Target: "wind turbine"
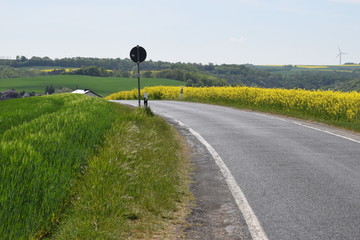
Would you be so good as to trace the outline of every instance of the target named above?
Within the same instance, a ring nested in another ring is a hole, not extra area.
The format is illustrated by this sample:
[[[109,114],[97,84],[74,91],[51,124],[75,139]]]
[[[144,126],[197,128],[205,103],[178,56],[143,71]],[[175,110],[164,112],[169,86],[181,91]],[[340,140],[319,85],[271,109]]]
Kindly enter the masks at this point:
[[[342,55],[344,54],[348,54],[346,53],[341,51],[340,47],[338,46],[339,53],[336,57],[336,58],[339,57],[339,65],[341,65]]]

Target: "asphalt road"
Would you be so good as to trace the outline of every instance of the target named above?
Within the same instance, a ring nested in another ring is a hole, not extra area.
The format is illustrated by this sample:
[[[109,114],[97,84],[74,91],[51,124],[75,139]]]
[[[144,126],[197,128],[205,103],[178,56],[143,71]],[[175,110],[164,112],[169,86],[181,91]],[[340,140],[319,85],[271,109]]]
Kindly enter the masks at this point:
[[[237,110],[230,108],[194,103],[162,101],[150,101],[151,108],[159,114],[173,117],[198,132],[217,152],[231,173],[244,195],[267,237],[274,240],[289,239],[360,239],[360,139],[359,135],[315,124],[253,112]]]

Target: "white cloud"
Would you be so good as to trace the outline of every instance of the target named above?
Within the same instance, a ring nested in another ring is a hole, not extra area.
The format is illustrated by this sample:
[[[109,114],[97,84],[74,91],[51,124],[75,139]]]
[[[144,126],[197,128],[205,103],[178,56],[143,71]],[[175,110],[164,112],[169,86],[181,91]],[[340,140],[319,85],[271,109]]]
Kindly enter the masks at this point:
[[[241,38],[231,37],[230,37],[229,41],[233,43],[243,43],[247,41],[247,38],[243,36],[239,37]]]

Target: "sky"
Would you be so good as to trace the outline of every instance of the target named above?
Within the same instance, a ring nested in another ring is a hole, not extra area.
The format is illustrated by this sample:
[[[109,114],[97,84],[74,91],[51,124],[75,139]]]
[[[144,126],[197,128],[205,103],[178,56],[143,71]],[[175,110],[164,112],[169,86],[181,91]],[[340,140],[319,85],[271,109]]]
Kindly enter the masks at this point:
[[[342,54],[342,63],[349,62],[360,63],[360,0],[31,0],[0,0],[0,58],[14,58],[18,55],[29,57],[35,56],[55,58],[72,57],[129,58],[130,50],[138,44],[147,50],[147,60],[192,63],[275,65],[339,65],[339,48],[346,54]]]

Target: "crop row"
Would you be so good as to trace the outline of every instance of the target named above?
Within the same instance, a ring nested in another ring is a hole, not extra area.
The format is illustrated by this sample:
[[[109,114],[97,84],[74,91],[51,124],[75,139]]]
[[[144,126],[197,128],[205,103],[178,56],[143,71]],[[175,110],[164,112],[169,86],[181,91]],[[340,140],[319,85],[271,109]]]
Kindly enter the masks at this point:
[[[26,99],[19,99],[0,102],[0,223],[0,236],[4,239],[30,239],[45,226],[49,225],[53,221],[59,209],[64,206],[65,202],[69,195],[75,180],[86,167],[86,158],[94,152],[96,145],[101,143],[102,137],[111,126],[115,116],[112,106],[101,100],[82,95],[70,94],[61,94],[63,95],[37,97]]]

